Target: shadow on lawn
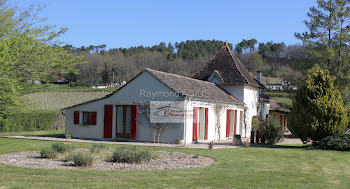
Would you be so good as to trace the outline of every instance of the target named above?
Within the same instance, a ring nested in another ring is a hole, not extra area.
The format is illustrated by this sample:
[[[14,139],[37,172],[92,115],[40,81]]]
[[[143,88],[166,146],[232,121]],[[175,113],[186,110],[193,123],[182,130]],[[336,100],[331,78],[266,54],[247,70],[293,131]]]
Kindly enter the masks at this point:
[[[46,137],[61,138],[65,138],[67,137],[63,134],[45,134],[39,135],[41,134],[37,135],[39,134],[34,135],[36,134],[32,135],[28,135],[28,136],[39,137]]]
[[[303,149],[307,150],[311,149],[312,145],[311,144],[297,145],[276,145],[260,144],[252,144],[251,147],[254,148],[275,148],[292,149]]]

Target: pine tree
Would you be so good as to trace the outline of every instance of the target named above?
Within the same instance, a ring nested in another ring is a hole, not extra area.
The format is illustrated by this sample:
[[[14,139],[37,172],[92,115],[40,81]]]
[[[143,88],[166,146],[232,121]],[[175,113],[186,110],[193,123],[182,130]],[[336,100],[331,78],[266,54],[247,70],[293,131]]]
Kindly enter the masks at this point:
[[[310,139],[315,140],[320,140],[328,136],[340,136],[344,133],[348,123],[347,112],[343,105],[343,101],[339,90],[335,88],[333,83],[335,79],[334,77],[330,76],[329,71],[318,68],[313,74],[309,75],[307,80],[297,91],[293,101],[293,109],[289,116],[288,122],[289,128],[293,134],[300,138],[304,142]]]
[[[317,0],[318,7],[311,7],[308,13],[309,20],[304,21],[309,31],[302,33],[296,33],[295,36],[302,41],[309,53],[313,58],[313,64],[318,64],[322,67],[328,69],[332,75],[336,75],[335,85],[339,88],[341,92],[348,110],[350,110],[350,35],[350,0]]]

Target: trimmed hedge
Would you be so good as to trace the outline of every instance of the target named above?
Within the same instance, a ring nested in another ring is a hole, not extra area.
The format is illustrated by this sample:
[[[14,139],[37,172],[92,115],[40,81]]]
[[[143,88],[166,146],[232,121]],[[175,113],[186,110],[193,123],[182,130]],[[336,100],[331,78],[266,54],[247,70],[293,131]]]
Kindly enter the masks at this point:
[[[21,112],[11,113],[7,114],[5,118],[1,120],[0,127],[0,132],[11,132],[28,131],[51,130],[64,129],[64,117],[62,116],[60,111],[56,110],[27,110]]]
[[[329,150],[346,151],[350,151],[350,135],[342,135],[344,136],[336,137],[330,136],[326,137],[320,141],[314,141],[313,143],[313,147],[317,149]]]

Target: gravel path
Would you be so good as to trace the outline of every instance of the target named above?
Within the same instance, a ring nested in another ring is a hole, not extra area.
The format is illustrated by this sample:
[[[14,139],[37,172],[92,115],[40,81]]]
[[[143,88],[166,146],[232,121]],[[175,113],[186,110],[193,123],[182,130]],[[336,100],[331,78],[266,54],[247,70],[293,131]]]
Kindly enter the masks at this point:
[[[142,169],[146,170],[163,169],[175,169],[196,167],[209,166],[215,162],[211,158],[178,152],[174,152],[156,151],[155,153],[159,154],[158,158],[150,161],[138,164],[116,163],[106,160],[106,158],[96,158],[93,164],[89,169],[115,170],[122,169]],[[63,156],[57,159],[48,159],[40,158],[40,151],[28,151],[26,152],[22,152],[6,154],[0,154],[0,163],[5,164],[17,166],[29,167],[34,168],[48,168],[71,169],[79,169],[79,167],[74,166],[72,162],[65,162]],[[111,151],[107,152],[111,154]]]

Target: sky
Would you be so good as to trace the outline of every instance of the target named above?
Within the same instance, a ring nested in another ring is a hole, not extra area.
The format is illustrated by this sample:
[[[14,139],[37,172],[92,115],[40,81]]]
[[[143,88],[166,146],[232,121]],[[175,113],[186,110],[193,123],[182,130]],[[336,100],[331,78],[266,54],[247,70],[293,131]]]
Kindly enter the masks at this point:
[[[254,38],[261,42],[273,41],[278,42],[283,42],[288,45],[301,42],[294,37],[295,32],[308,31],[303,22],[307,17],[307,13],[310,7],[316,5],[315,0],[173,0],[150,0],[146,1],[128,0],[34,0],[14,0],[10,2],[24,7],[32,3],[46,4],[46,8],[40,13],[40,17],[47,17],[45,24],[55,25],[59,27],[68,27],[68,32],[63,35],[60,40],[77,47],[83,46],[106,44],[108,49],[113,48],[136,46],[152,46],[161,42],[172,43],[189,40],[220,40],[235,44],[244,39]]]

